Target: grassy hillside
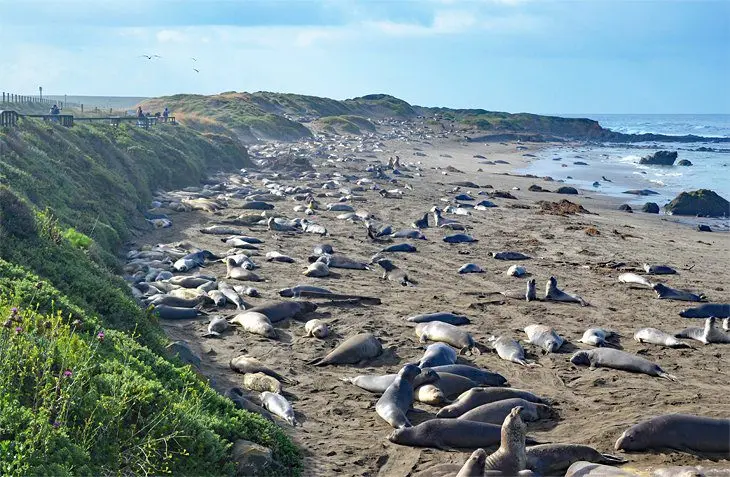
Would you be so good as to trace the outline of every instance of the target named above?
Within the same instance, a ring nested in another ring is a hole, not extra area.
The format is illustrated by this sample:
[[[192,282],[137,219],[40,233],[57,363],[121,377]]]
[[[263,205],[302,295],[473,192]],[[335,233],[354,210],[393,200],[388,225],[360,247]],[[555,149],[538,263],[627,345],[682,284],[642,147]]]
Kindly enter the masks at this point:
[[[376,129],[374,124],[370,121],[362,116],[350,115],[345,115],[343,116],[327,116],[318,120],[317,123],[323,126],[323,129],[329,132],[341,134],[350,134],[359,135],[368,132],[374,132]]]
[[[237,439],[250,440],[271,448],[277,465],[270,471],[278,475],[298,472],[299,453],[279,428],[260,418],[239,410],[205,384],[191,368],[165,355],[166,340],[155,318],[142,310],[133,300],[125,283],[109,270],[121,244],[139,223],[137,218],[155,189],[195,183],[208,170],[250,166],[246,151],[228,138],[172,126],[146,131],[131,127],[79,126],[69,129],[26,119],[19,128],[0,131],[0,315],[5,322],[0,334],[0,471],[4,475],[65,475],[138,474],[225,475],[236,471],[229,459],[230,445]]]

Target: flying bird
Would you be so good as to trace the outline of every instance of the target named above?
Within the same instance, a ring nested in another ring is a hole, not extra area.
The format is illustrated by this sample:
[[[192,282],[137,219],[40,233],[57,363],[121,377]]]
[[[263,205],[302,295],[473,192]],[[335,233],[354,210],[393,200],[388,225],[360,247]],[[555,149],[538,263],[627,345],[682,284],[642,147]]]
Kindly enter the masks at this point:
[[[154,58],[163,58],[159,55],[148,55],[144,54],[139,56],[139,57],[143,57],[149,60],[151,60]]]
[[[190,58],[194,61],[197,61],[197,59],[193,57]]]
[[[199,73],[199,70],[195,68],[192,69],[197,73]]]

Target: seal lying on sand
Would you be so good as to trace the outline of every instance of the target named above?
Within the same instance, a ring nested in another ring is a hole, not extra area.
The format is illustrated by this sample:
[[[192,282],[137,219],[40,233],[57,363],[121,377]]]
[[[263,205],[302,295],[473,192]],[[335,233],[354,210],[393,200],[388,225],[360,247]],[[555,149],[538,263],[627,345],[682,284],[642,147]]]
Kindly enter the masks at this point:
[[[508,415],[504,419],[500,431],[500,446],[498,450],[487,457],[485,464],[485,470],[501,471],[503,475],[515,475],[526,468],[527,459],[525,445],[527,427],[521,417],[524,411],[521,406],[516,406],[510,410]]]
[[[647,274],[655,275],[670,274],[677,274],[676,270],[666,265],[654,265],[644,264],[643,267]]]
[[[449,365],[456,363],[457,357],[458,356],[457,351],[450,346],[441,342],[437,342],[429,345],[426,349],[423,356],[419,362],[419,367],[423,369],[428,367],[431,368],[436,366]]]
[[[593,346],[600,347],[616,347],[616,345],[606,341],[606,338],[612,337],[616,336],[616,333],[599,328],[590,328],[585,331],[582,337],[579,342]]]
[[[706,417],[682,414],[669,414],[652,418],[635,425],[626,430],[615,443],[615,449],[633,452],[674,450],[705,457],[730,459],[730,419],[717,419]]]
[[[592,368],[603,367],[637,373],[641,373],[656,377],[660,377],[675,381],[675,377],[667,373],[658,365],[641,357],[622,351],[610,348],[598,348],[590,350],[584,350],[576,352],[571,358],[571,363],[578,365],[588,365]]]
[[[439,378],[437,382],[433,383],[434,386],[438,387],[446,398],[451,399],[471,389],[479,386],[479,383],[463,376],[444,372],[440,372],[438,374]]]
[[[274,419],[268,411],[245,397],[243,391],[239,387],[235,387],[228,390],[224,395],[233,401],[236,408],[241,409],[257,414],[274,423]]]
[[[284,301],[280,302],[273,302],[254,307],[246,311],[253,312],[263,313],[273,324],[288,319],[297,319],[317,309],[317,304],[306,301]]]
[[[307,337],[315,337],[321,339],[326,338],[330,334],[330,330],[328,324],[321,320],[316,319],[312,319],[305,323],[305,332]]]
[[[726,318],[730,317],[730,304],[721,304],[707,303],[694,308],[685,309],[679,313],[680,316],[686,318],[707,318],[711,317],[720,318]]]
[[[398,375],[396,374],[381,375],[383,376],[371,375],[362,375],[351,378],[340,378],[341,381],[348,382],[367,391],[374,393],[384,393],[387,388],[391,385]],[[429,368],[425,368],[413,379],[413,387],[416,388],[420,386],[438,381],[439,375],[433,370]]]
[[[610,466],[583,461],[579,461],[572,464],[567,470],[564,477],[639,477],[639,475],[634,473],[619,469]]]
[[[545,299],[547,301],[556,301],[565,302],[578,303],[582,306],[588,306],[589,304],[579,296],[574,296],[564,292],[557,287],[557,277],[551,276],[546,284]]]
[[[328,354],[324,357],[315,359],[307,363],[316,366],[344,364],[353,364],[372,359],[378,356],[382,353],[382,346],[379,340],[371,333],[361,333],[348,338]]]
[[[527,463],[525,467],[541,475],[561,475],[574,463],[580,461],[586,461],[600,464],[619,465],[628,462],[620,457],[608,454],[603,454],[589,446],[574,444],[544,444],[526,448]]]
[[[456,418],[469,411],[483,405],[513,398],[520,398],[527,401],[535,403],[545,403],[541,398],[527,391],[510,388],[480,388],[472,388],[459,396],[455,402],[439,410],[435,417],[444,418],[451,417]]]
[[[644,328],[637,331],[634,335],[634,340],[635,340],[641,343],[646,343],[675,348],[690,348],[690,346],[671,335],[655,328]]]
[[[642,276],[638,275],[634,273],[624,273],[619,275],[618,279],[620,283],[638,284],[644,286],[649,287],[649,288],[653,287],[653,283],[648,280]]]
[[[384,270],[383,279],[387,279],[398,283],[403,286],[412,286],[418,284],[413,280],[409,279],[407,272],[399,268],[393,264],[390,260],[384,259],[379,259],[376,263],[381,266]]]
[[[457,419],[499,424],[509,417],[511,411],[516,407],[521,407],[521,417],[523,421],[530,422],[545,419],[550,419],[556,417],[556,412],[548,405],[531,402],[520,398],[509,398],[502,400],[480,405],[460,415]]]
[[[699,295],[683,290],[674,289],[660,283],[656,283],[652,287],[656,293],[659,299],[665,299],[697,302],[704,301],[706,297],[702,294]]]
[[[392,426],[397,429],[411,426],[406,414],[411,407],[414,397],[413,382],[416,376],[422,372],[420,368],[412,364],[406,364],[401,370],[377,402],[375,408],[378,415]]]
[[[456,326],[439,321],[434,321],[430,322],[416,324],[415,332],[422,344],[429,340],[443,342],[460,349],[470,349],[474,348],[475,344],[474,340],[468,332]]]
[[[276,339],[277,334],[273,326],[267,316],[262,313],[247,311],[242,313],[237,314],[231,321],[232,324],[236,324],[242,327],[245,331],[272,339]]]
[[[536,345],[544,349],[546,352],[553,353],[557,352],[564,343],[564,340],[549,326],[537,324],[533,324],[525,327],[524,330],[528,337],[528,343]]]
[[[676,334],[675,337],[679,338],[692,339],[702,342],[704,344],[709,344],[714,343],[723,344],[730,343],[730,334],[716,327],[716,318],[706,318],[704,328],[694,327],[687,328]]]
[[[528,363],[525,358],[525,353],[523,348],[517,341],[510,337],[506,336],[501,336],[498,338],[493,336],[489,338],[490,345],[498,354],[501,359],[519,364],[526,367],[531,367],[540,366],[539,364],[533,363]]]
[[[434,366],[429,368],[439,373],[449,373],[465,377],[484,386],[504,386],[507,382],[506,378],[498,373],[491,372],[483,369],[472,366],[460,364],[450,364],[446,365]]]
[[[205,313],[197,308],[190,308],[176,307],[165,305],[155,305],[154,309],[154,313],[162,319],[193,319]]]
[[[491,252],[492,257],[499,260],[526,260],[532,258],[528,256],[519,252],[509,251],[505,251],[503,252]]]
[[[469,324],[470,322],[468,317],[448,312],[438,312],[434,313],[423,314],[412,316],[407,318],[406,321],[416,323],[422,323],[438,321],[450,324],[455,326]]]
[[[252,373],[263,373],[272,377],[286,384],[296,384],[291,379],[287,378],[263,364],[261,361],[253,357],[244,355],[231,359],[228,366],[234,371],[245,374]]]
[[[297,425],[296,424],[295,414],[291,405],[284,397],[279,394],[268,392],[262,392],[260,396],[263,407],[276,415],[280,417],[293,426]]]

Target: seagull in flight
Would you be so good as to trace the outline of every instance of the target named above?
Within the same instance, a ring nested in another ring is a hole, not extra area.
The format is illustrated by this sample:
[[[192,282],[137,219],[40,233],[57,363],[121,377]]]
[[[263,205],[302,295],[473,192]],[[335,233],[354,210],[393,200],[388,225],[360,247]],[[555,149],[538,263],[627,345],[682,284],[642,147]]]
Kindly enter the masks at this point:
[[[193,57],[190,58],[194,61],[197,61],[197,59]]]
[[[195,68],[192,69],[197,73],[199,73],[199,70]]]
[[[159,55],[148,55],[144,54],[139,56],[139,57],[143,57],[149,60],[151,60],[154,58],[163,58]]]

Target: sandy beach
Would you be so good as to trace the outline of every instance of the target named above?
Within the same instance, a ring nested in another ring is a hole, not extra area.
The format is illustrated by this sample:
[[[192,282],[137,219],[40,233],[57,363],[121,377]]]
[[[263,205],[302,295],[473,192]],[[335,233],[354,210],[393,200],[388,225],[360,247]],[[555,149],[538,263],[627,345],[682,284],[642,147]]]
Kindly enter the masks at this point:
[[[403,164],[420,163],[421,175],[399,180],[396,186],[405,192],[403,199],[385,199],[376,190],[362,193],[368,199],[353,206],[369,211],[396,230],[405,228],[435,205],[446,206],[457,193],[468,192],[479,199],[478,192],[509,191],[516,199],[491,198],[498,206],[466,216],[448,215],[462,222],[479,242],[453,245],[440,240],[450,232],[432,228],[424,230],[427,241],[408,241],[418,248],[417,254],[392,254],[392,260],[419,283],[414,287],[402,287],[381,279],[382,272],[335,269],[329,278],[305,278],[302,274],[315,243],[331,243],[337,253],[366,262],[384,246],[368,240],[363,225],[337,219],[338,212],[319,211],[311,220],[326,227],[330,235],[273,233],[260,226],[242,229],[265,241],[260,253],[276,250],[296,258],[293,264],[269,262],[254,256],[265,282],[254,284],[263,297],[247,299],[252,305],[279,299],[277,290],[299,284],[322,286],[337,292],[380,297],[383,303],[376,306],[323,306],[307,317],[327,320],[335,332],[325,340],[304,337],[303,323],[288,320],[277,325],[279,340],[269,340],[236,330],[219,339],[203,338],[208,320],[160,321],[172,340],[185,340],[202,359],[200,370],[220,392],[242,384],[242,376],[228,369],[230,359],[248,353],[299,383],[284,388],[301,425],[293,429],[282,423],[304,453],[305,475],[408,476],[440,463],[463,463],[470,454],[399,446],[387,441],[392,428],[375,414],[376,396],[340,379],[357,375],[393,373],[422,355],[423,349],[406,317],[421,313],[453,310],[473,320],[465,328],[484,346],[490,336],[505,334],[522,341],[529,357],[541,366],[529,369],[500,359],[494,352],[459,359],[504,375],[512,387],[528,390],[553,401],[559,419],[528,424],[528,434],[543,443],[581,443],[630,460],[623,468],[643,472],[662,466],[691,465],[730,469],[730,462],[711,462],[686,454],[626,454],[613,450],[615,440],[630,426],[649,417],[669,413],[685,413],[727,418],[730,389],[730,345],[694,345],[695,349],[672,349],[636,343],[631,336],[641,327],[655,327],[670,333],[703,323],[678,317],[688,303],[657,299],[653,291],[618,283],[617,276],[624,271],[640,271],[643,263],[675,266],[679,274],[657,278],[670,286],[705,293],[711,302],[728,303],[730,295],[726,282],[730,244],[729,234],[701,233],[664,216],[617,211],[622,200],[586,190],[575,196],[527,191],[532,183],[554,191],[558,183],[506,174],[526,166],[534,153],[550,144],[474,143],[455,136],[428,142],[392,140],[366,161],[332,162],[312,160],[318,172],[350,174],[365,177],[366,166],[398,154]],[[618,333],[623,350],[642,355],[678,378],[677,382],[614,370],[578,368],[568,361],[575,350],[590,348],[577,342],[586,329],[595,325]],[[198,211],[171,214],[174,226],[140,235],[133,247],[186,240],[219,254],[227,250],[220,237],[198,233],[200,228],[248,211],[235,209],[241,202],[232,200],[220,216]],[[370,331],[381,340],[385,353],[365,366],[312,367],[304,363],[326,353],[348,336]],[[582,296],[592,306],[512,300],[491,292],[525,290],[525,279],[536,278],[540,297],[549,276],[556,276],[561,289]],[[548,354],[525,342],[524,327],[533,323],[550,325],[567,341],[558,353]],[[564,199],[580,204],[591,213],[563,216],[542,213],[537,202]],[[518,251],[533,257],[518,263],[492,259],[489,252]],[[414,424],[433,418],[438,408],[415,403],[420,412],[408,414]],[[289,218],[301,216],[291,210],[296,203],[288,199],[276,203],[275,214]],[[504,272],[514,263],[525,266],[528,278],[509,277]],[[458,275],[460,265],[476,262],[486,273]],[[225,277],[224,264],[208,265],[204,273]],[[457,181],[471,181],[483,187],[453,191]],[[233,317],[234,308],[208,312]],[[443,173],[448,165],[460,171]],[[624,262],[618,270],[609,264]],[[490,165],[483,161],[507,161]],[[318,198],[324,204],[335,199]]]

